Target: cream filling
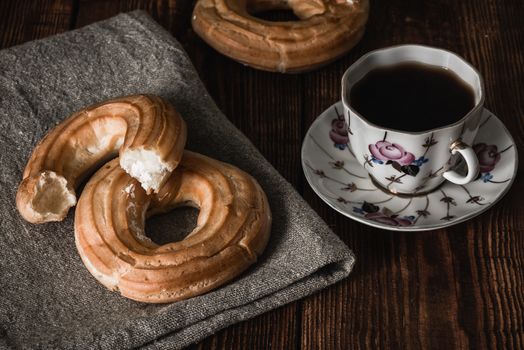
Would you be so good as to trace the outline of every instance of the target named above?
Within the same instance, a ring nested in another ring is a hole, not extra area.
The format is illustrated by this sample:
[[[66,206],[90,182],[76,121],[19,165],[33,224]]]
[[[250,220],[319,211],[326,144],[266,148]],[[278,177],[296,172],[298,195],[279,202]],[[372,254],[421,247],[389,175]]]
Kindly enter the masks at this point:
[[[120,159],[120,165],[127,173],[140,182],[142,187],[148,192],[152,191],[157,192],[166,179],[170,174],[173,169],[159,157],[157,153],[153,151],[144,149],[125,150]]]

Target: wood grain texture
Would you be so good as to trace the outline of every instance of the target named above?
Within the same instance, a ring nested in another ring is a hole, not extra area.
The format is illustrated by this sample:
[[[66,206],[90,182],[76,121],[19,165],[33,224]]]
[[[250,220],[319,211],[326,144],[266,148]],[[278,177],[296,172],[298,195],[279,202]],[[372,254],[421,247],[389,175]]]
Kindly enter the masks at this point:
[[[27,41],[41,38],[66,31],[70,29],[75,16],[74,11],[74,3],[67,0],[36,0],[34,1],[0,1],[0,47],[2,48],[20,44]]]
[[[512,190],[494,207],[479,217],[451,228],[421,233],[393,233],[365,226],[337,214],[319,199],[305,183],[300,164],[300,146],[306,131],[318,114],[339,99],[341,77],[345,69],[365,52],[385,46],[407,43],[418,43],[442,47],[457,52],[475,65],[485,78],[487,107],[506,123],[516,141],[521,165],[524,152],[524,9],[521,0],[467,0],[462,1],[372,0],[370,19],[365,37],[348,55],[326,67],[308,74],[284,75],[253,70],[220,55],[200,40],[189,27],[194,1],[170,0],[56,0],[42,1],[1,0],[0,5],[0,46],[6,47],[85,25],[121,12],[140,8],[146,10],[182,43],[219,108],[247,135],[266,157],[295,187],[343,240],[355,251],[358,260],[354,271],[349,278],[312,296],[223,330],[192,347],[196,349],[482,349],[524,349],[524,204],[520,194],[524,192],[522,165]]]

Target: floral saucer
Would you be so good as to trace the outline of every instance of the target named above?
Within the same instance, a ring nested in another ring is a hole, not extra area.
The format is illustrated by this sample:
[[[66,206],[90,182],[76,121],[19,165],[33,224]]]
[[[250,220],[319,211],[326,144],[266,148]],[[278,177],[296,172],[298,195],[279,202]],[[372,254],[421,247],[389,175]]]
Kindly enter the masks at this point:
[[[414,231],[432,230],[457,224],[482,213],[498,201],[509,189],[516,175],[517,165],[517,154],[512,137],[501,121],[489,111],[484,108],[481,124],[473,146],[479,158],[481,173],[475,181],[466,185],[457,185],[447,181],[440,187],[428,194],[408,198],[391,195],[379,189],[371,180],[368,174],[351,153],[347,145],[347,130],[342,112],[342,103],[338,102],[322,113],[314,122],[306,134],[302,147],[302,164],[305,176],[312,188],[327,204],[344,215],[365,224],[389,230]]]

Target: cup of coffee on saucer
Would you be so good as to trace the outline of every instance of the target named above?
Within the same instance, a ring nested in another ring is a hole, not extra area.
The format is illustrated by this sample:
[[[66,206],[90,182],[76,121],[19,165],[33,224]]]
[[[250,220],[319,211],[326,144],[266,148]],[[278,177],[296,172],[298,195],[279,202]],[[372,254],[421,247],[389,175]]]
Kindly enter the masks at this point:
[[[484,89],[482,77],[471,65],[455,54],[441,49],[416,45],[402,45],[374,51],[364,56],[347,69],[342,79],[342,98],[349,135],[349,146],[377,186],[387,192],[399,195],[422,195],[433,190],[447,180],[460,185],[468,184],[477,177],[479,170],[478,159],[471,145],[477,133],[484,102]],[[465,174],[459,174],[456,169],[461,157],[465,164]]]
[[[467,220],[488,209],[508,191],[516,175],[518,157],[513,139],[503,123],[491,112],[484,108],[484,86],[482,78],[475,68],[459,56],[446,50],[418,45],[403,45],[377,50],[366,54],[347,69],[342,78],[342,101],[336,103],[323,112],[313,123],[307,132],[302,147],[302,164],[305,176],[314,191],[330,206],[344,215],[365,224],[390,230],[421,231],[442,228]]]

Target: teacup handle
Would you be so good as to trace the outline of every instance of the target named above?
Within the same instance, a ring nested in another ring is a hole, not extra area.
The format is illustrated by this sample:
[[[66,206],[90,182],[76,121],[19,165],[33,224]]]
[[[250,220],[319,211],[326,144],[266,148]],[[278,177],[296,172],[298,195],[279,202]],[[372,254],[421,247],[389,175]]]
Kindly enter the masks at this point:
[[[465,160],[468,170],[465,176],[460,175],[460,174],[453,170],[447,171],[443,173],[443,177],[447,180],[453,183],[460,185],[464,185],[471,182],[477,178],[479,171],[479,164],[478,159],[472,147],[466,144],[461,141],[456,141],[450,146],[451,152],[453,155],[459,152]]]

